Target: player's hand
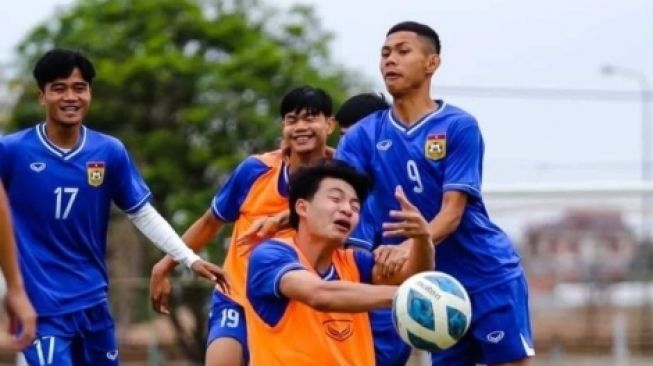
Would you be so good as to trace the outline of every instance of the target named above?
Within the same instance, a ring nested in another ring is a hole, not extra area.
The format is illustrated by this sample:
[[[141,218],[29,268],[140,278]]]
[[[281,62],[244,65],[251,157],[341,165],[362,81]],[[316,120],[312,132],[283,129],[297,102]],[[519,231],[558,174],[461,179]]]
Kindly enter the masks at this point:
[[[35,311],[31,304],[23,288],[19,289],[8,289],[5,301],[6,310],[10,317],[12,332],[16,330],[16,327],[20,327],[21,331],[19,335],[12,341],[12,347],[15,352],[20,352],[32,342],[36,333],[36,326],[37,316]]]
[[[329,160],[333,160],[335,156],[336,152],[336,149],[332,147],[328,146],[326,146],[324,155],[324,159]]]
[[[383,237],[404,237],[422,241],[430,241],[430,231],[429,224],[419,211],[407,198],[401,186],[397,186],[395,190],[395,197],[398,201],[400,205],[401,210],[391,210],[389,216],[397,221],[383,223]]]
[[[375,264],[378,265],[381,277],[386,278],[391,277],[400,270],[408,258],[411,249],[410,248],[412,244],[412,238],[397,245],[382,245],[376,248],[374,251]]]
[[[251,224],[249,228],[236,239],[236,245],[254,244],[263,240],[271,237],[280,230],[280,219],[278,215],[276,216],[270,216],[258,218]]]
[[[149,287],[151,303],[154,310],[159,313],[167,315],[169,314],[169,298],[171,291],[171,284],[167,272],[161,269],[158,264],[153,267],[150,279],[150,287]]]
[[[226,274],[223,269],[216,265],[207,261],[200,259],[192,263],[191,268],[196,274],[217,283],[220,287],[224,293],[229,293],[230,288],[227,279]]]

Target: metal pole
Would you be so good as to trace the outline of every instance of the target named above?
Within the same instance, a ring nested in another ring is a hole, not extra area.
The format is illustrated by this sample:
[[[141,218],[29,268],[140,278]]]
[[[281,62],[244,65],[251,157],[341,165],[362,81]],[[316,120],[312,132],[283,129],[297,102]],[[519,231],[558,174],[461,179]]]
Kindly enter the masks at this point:
[[[653,240],[651,235],[652,225],[650,220],[651,210],[653,210],[652,197],[650,193],[645,193],[643,221],[643,228],[644,240],[646,259],[642,269],[642,282],[645,287],[643,292],[644,300],[642,306],[641,317],[640,321],[642,325],[640,329],[641,345],[642,351],[646,351],[648,342],[643,338],[651,336],[651,299],[653,296],[649,290],[651,281],[653,253]],[[641,75],[644,76],[640,79],[641,93],[641,116],[642,128],[644,135],[642,138],[643,144],[643,181],[650,182],[652,174],[651,142],[652,128],[650,109],[648,103],[651,91],[650,85],[645,75]]]
[[[651,166],[651,162],[653,129],[651,125],[650,115],[648,103],[651,96],[651,85],[645,73],[640,71],[613,65],[604,65],[601,70],[604,75],[613,76],[620,76],[635,81],[639,87],[641,114],[640,112],[641,124],[641,178],[644,184],[650,183],[653,176],[653,171]],[[650,243],[652,238],[652,229],[649,218],[650,204],[650,193],[642,192],[642,205],[641,226],[643,243]]]
[[[642,294],[643,300],[639,322],[640,326],[640,343],[642,347],[642,351],[646,351],[646,345],[651,332],[651,298],[653,294],[649,294],[649,285],[651,274],[651,264],[653,253],[652,227],[650,217],[653,207],[651,193],[644,191],[642,195],[642,208],[641,219],[642,241],[644,247],[640,248],[643,256],[639,276],[642,286]],[[649,105],[649,99],[651,95],[651,84],[646,74],[638,70],[609,65],[602,68],[602,72],[606,75],[618,75],[636,81],[640,90],[641,142],[641,178],[644,184],[650,183],[653,173],[651,164],[652,160],[652,135],[653,129]]]
[[[650,92],[647,81],[645,78],[641,78],[639,82],[641,89],[641,118],[642,140],[642,180],[645,182],[650,182],[652,177],[651,160],[651,143],[652,129],[648,105],[648,96]],[[644,192],[643,199],[642,230],[643,239],[644,243],[651,245],[651,223],[650,219],[651,203],[651,195]]]

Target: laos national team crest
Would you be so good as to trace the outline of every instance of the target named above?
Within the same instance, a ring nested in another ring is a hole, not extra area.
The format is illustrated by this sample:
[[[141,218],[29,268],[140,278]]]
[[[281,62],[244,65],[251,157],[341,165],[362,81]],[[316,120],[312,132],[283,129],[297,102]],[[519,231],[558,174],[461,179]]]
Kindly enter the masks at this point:
[[[87,170],[88,184],[94,187],[99,187],[103,182],[105,174],[105,163],[101,161],[90,161],[92,162],[87,162],[86,167],[87,165]]]
[[[432,160],[438,160],[444,158],[446,154],[446,134],[429,134],[425,143],[425,156]]]

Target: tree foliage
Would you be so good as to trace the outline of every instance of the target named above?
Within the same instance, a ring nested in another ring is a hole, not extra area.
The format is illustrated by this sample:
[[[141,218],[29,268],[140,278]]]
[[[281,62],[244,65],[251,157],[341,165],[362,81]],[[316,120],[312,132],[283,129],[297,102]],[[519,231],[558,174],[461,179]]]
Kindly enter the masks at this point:
[[[256,0],[80,0],[71,6],[60,10],[50,19],[33,29],[18,48],[19,63],[25,66],[21,80],[24,90],[12,112],[10,130],[32,125],[43,118],[43,112],[35,99],[36,87],[30,77],[31,67],[39,56],[55,46],[83,50],[94,61],[98,76],[92,87],[93,101],[87,121],[89,127],[117,136],[127,145],[155,196],[155,205],[181,231],[208,208],[212,195],[236,164],[249,154],[276,147],[279,131],[278,105],[283,94],[294,86],[309,84],[321,87],[331,93],[337,103],[350,93],[364,88],[363,81],[353,73],[333,62],[328,51],[332,35],[323,29],[311,7],[297,6],[283,10],[274,9]],[[221,263],[222,252],[212,252],[212,258]],[[143,274],[149,274],[151,260],[143,265]]]

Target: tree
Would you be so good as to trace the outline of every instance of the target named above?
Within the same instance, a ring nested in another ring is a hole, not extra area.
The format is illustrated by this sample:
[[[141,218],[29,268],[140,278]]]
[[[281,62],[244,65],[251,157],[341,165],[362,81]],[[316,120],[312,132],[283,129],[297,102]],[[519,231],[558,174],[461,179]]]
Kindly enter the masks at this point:
[[[212,194],[238,162],[249,154],[276,146],[279,133],[278,106],[282,95],[294,86],[309,84],[319,86],[330,92],[336,102],[341,101],[352,92],[364,89],[365,82],[331,60],[328,48],[332,35],[325,31],[311,8],[306,6],[296,6],[284,11],[273,9],[256,0],[79,0],[30,32],[18,48],[19,62],[26,67],[21,78],[25,89],[13,110],[9,129],[26,127],[41,119],[43,114],[35,99],[36,88],[29,75],[35,59],[54,46],[81,49],[94,61],[98,76],[92,87],[94,100],[88,118],[88,126],[118,136],[126,145],[137,162],[155,196],[155,205],[182,231],[207,208]],[[191,304],[199,324],[205,324],[205,306],[208,290],[201,294],[176,299],[177,304]],[[180,342],[195,360],[203,357],[204,333],[197,331],[192,339],[181,337]],[[150,253],[140,275],[148,275],[154,259],[160,257],[160,253]],[[222,246],[215,245],[210,257],[222,264]]]

